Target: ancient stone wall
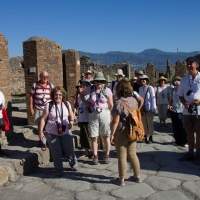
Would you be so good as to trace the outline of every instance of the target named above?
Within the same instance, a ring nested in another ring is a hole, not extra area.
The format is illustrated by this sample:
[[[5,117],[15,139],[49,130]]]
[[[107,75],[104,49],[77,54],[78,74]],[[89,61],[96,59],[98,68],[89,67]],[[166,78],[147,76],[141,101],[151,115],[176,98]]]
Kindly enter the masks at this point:
[[[167,79],[171,79],[175,74],[175,67],[172,63],[171,64],[169,60],[167,60],[167,64],[166,77]]]
[[[149,77],[150,81],[151,84],[154,85],[155,85],[155,79],[154,81],[155,77],[155,73],[154,64],[152,63],[148,63],[146,69],[145,74]]]
[[[29,113],[29,100],[30,94],[29,96],[30,89],[33,83],[39,80],[39,75],[41,71],[46,70],[48,71],[49,75],[49,81],[53,83],[54,87],[58,85],[63,86],[63,79],[62,58],[62,52],[61,45],[55,42],[51,41],[50,40],[37,37],[33,37],[24,42],[23,41],[24,62],[25,84],[26,97],[27,109],[28,120],[28,124],[34,124],[33,118]],[[35,69],[35,73],[33,72]]]
[[[78,52],[74,50],[70,49],[71,50],[63,51],[62,55],[63,59],[63,80],[64,88],[65,88],[67,92],[67,96],[68,100],[71,104],[73,107],[73,103],[75,92],[76,94],[76,89],[75,87],[78,82],[80,79],[80,58]]]
[[[5,98],[5,106],[7,110],[9,119],[11,124],[10,131],[9,130],[6,134],[7,137],[12,136],[13,132],[13,126],[11,117],[12,115],[11,95],[10,78],[10,70],[8,56],[8,47],[7,49],[8,42],[4,35],[1,32],[0,35],[0,72],[1,70],[0,77],[0,91],[4,94]],[[4,134],[3,132],[2,137],[5,137],[5,133]]]
[[[131,77],[130,64],[127,60],[125,63],[114,64],[108,65],[99,65],[95,62],[91,62],[90,59],[90,57],[86,55],[84,55],[80,57],[81,69],[81,73],[85,73],[88,70],[92,71],[94,75],[97,72],[102,71],[105,76],[108,80],[109,81],[115,80],[114,74],[116,74],[118,69],[122,69],[123,72],[127,78],[129,78]]]
[[[9,59],[10,69],[11,74],[10,75],[11,93],[12,95],[21,94],[25,94],[25,80],[23,64],[23,56],[17,56]]]
[[[176,62],[175,71],[175,76],[179,76],[182,77],[187,74],[188,74],[188,71],[187,70],[185,61],[178,61]]]

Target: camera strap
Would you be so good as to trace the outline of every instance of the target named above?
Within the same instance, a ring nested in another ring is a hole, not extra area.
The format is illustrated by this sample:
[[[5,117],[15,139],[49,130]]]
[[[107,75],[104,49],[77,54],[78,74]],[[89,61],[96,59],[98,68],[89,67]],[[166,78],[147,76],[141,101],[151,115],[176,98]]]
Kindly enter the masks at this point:
[[[63,124],[63,115],[62,102],[61,104],[61,108],[59,111],[57,104],[55,104],[56,112],[56,119],[58,119],[58,117],[57,112],[59,115],[59,117],[61,121],[61,124]]]

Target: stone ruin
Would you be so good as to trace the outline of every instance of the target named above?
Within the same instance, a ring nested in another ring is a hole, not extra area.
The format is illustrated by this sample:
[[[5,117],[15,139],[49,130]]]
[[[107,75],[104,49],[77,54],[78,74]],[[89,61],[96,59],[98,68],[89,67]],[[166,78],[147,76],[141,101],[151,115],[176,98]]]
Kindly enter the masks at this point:
[[[146,68],[145,73],[149,78],[150,79],[150,83],[153,85],[155,85],[155,75],[154,64],[152,63],[148,63]]]
[[[23,56],[17,56],[9,59],[10,71],[11,75],[10,75],[11,93],[11,95],[24,94],[25,94],[25,78],[24,71],[23,60]]]
[[[166,75],[165,75],[167,79],[172,79],[170,78],[174,77],[175,73],[175,66],[171,63],[170,62],[167,58],[167,66]]]
[[[84,55],[80,57],[81,69],[81,73],[85,73],[88,70],[92,71],[94,75],[97,72],[101,71],[105,76],[107,78],[108,82],[112,82],[110,81],[115,80],[114,74],[116,74],[118,69],[122,69],[123,72],[127,78],[130,78],[131,76],[130,68],[130,64],[127,60],[125,63],[116,64],[106,65],[99,65],[95,62],[91,62],[90,59],[90,57],[88,55]]]

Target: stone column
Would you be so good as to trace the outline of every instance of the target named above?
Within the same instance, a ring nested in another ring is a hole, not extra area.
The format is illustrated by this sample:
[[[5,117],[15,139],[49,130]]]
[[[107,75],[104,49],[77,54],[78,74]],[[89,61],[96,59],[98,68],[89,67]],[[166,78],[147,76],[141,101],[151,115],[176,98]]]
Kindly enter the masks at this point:
[[[178,61],[176,62],[175,71],[175,76],[180,76],[181,77],[185,76],[188,72],[187,70],[185,61],[181,62],[183,61]]]
[[[0,72],[1,70],[0,77],[0,91],[4,94],[5,98],[5,106],[7,110],[8,117],[10,121],[11,127],[10,125],[10,130],[6,132],[6,136],[9,137],[13,135],[13,125],[11,117],[12,115],[12,106],[11,102],[12,100],[11,96],[10,77],[10,71],[8,55],[8,47],[7,49],[8,42],[7,40],[1,32],[0,35]],[[5,132],[2,131],[2,135],[1,142],[4,142],[4,138],[6,142]]]
[[[154,64],[152,63],[147,63],[146,71],[146,75],[149,77],[150,81],[150,82],[154,87],[155,83],[155,79],[154,81],[155,75]]]
[[[37,37],[33,37],[24,42],[23,41],[24,62],[25,84],[26,97],[27,111],[28,120],[28,124],[34,124],[33,118],[29,113],[29,107],[30,89],[33,83],[39,80],[39,75],[41,71],[46,70],[48,71],[49,75],[49,81],[55,86],[60,85],[58,86],[63,86],[63,81],[62,60],[62,49],[61,45],[57,43],[50,40]]]
[[[63,51],[63,68],[64,86],[65,90],[66,88],[67,93],[67,97],[69,102],[70,102],[72,106],[73,108],[73,102],[74,96],[76,92],[76,88],[75,87],[78,82],[80,79],[80,58],[78,52],[72,49],[68,49],[70,50]]]

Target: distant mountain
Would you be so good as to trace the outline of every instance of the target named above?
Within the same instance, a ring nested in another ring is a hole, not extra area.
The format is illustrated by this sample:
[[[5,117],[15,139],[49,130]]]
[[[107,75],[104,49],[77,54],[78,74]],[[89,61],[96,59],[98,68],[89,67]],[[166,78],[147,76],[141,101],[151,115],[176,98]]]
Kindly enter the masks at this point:
[[[156,69],[166,69],[167,61],[168,58],[172,64],[176,64],[174,63],[179,60],[184,61],[186,58],[190,56],[194,56],[200,53],[200,51],[188,52],[190,53],[180,52],[176,53],[170,52],[166,52],[156,49],[147,49],[142,52],[138,53],[127,52],[113,51],[105,53],[90,53],[86,52],[78,51],[80,56],[84,55],[88,55],[90,57],[90,61],[92,62],[96,62],[101,65],[105,64],[124,63],[125,61],[129,61],[132,65],[135,65],[136,69],[139,68],[146,68],[147,63],[152,62],[154,65]]]

